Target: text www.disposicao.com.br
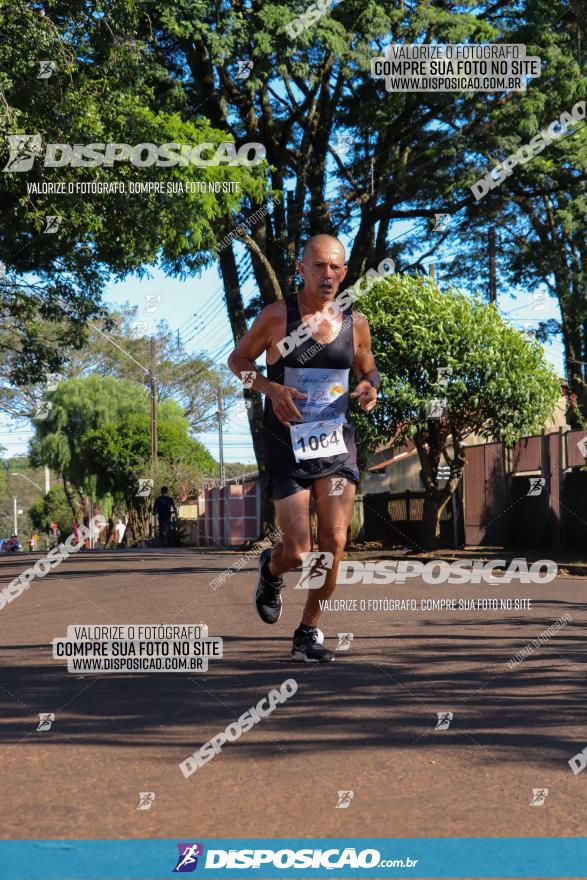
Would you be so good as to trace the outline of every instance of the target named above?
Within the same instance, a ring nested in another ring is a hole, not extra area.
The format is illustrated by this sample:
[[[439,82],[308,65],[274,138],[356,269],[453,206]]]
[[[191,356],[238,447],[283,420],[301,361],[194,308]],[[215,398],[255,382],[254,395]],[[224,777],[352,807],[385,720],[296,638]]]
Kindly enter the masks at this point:
[[[69,662],[73,671],[86,672],[117,671],[158,671],[189,670],[201,669],[201,657],[165,657],[151,658],[147,657],[133,658],[128,658],[71,658]]]

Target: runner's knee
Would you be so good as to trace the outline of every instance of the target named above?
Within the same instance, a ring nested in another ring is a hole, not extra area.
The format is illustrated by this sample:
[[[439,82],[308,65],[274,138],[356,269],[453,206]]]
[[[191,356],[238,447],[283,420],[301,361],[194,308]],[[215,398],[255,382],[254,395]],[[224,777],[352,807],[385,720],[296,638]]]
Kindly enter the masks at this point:
[[[346,545],[347,537],[347,531],[346,527],[340,526],[334,526],[329,528],[319,530],[318,535],[318,541],[319,549],[325,551],[333,553],[335,556],[343,554]]]

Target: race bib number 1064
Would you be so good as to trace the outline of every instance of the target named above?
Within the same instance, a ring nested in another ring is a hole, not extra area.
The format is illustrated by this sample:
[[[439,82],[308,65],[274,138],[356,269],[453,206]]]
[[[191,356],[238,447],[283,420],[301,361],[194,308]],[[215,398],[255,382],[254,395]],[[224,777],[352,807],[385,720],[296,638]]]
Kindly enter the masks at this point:
[[[332,456],[348,452],[343,437],[343,424],[335,421],[321,421],[319,422],[310,422],[292,425],[290,430],[293,448],[296,461]]]

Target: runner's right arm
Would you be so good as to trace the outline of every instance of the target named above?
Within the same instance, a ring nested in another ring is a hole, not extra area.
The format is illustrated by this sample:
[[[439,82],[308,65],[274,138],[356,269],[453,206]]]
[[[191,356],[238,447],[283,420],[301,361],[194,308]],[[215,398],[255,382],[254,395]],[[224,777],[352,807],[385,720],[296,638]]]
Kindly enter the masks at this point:
[[[259,371],[255,363],[256,358],[272,346],[275,336],[278,340],[285,335],[286,327],[284,310],[285,306],[281,300],[265,307],[256,318],[251,327],[237,344],[228,360],[228,365],[232,372],[245,384],[243,374],[254,373],[252,384],[246,383],[245,387],[249,387],[270,397],[275,415],[287,428],[291,427],[289,419],[301,421],[302,417],[292,398],[305,399],[307,395],[294,388],[270,381]]]

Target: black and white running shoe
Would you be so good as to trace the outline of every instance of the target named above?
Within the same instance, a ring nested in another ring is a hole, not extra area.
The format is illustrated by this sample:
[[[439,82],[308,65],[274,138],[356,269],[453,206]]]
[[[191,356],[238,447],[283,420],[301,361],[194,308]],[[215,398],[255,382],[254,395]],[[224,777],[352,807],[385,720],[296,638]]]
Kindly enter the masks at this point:
[[[276,578],[269,573],[268,564],[271,552],[271,547],[262,551],[259,560],[259,579],[255,589],[254,602],[257,612],[262,621],[268,624],[274,624],[280,619],[282,612],[282,601],[280,593],[285,584],[280,576]]]
[[[307,663],[320,663],[334,660],[334,652],[330,651],[323,646],[324,635],[321,630],[316,627],[304,629],[300,627],[294,632],[291,656],[295,659],[302,659]]]

